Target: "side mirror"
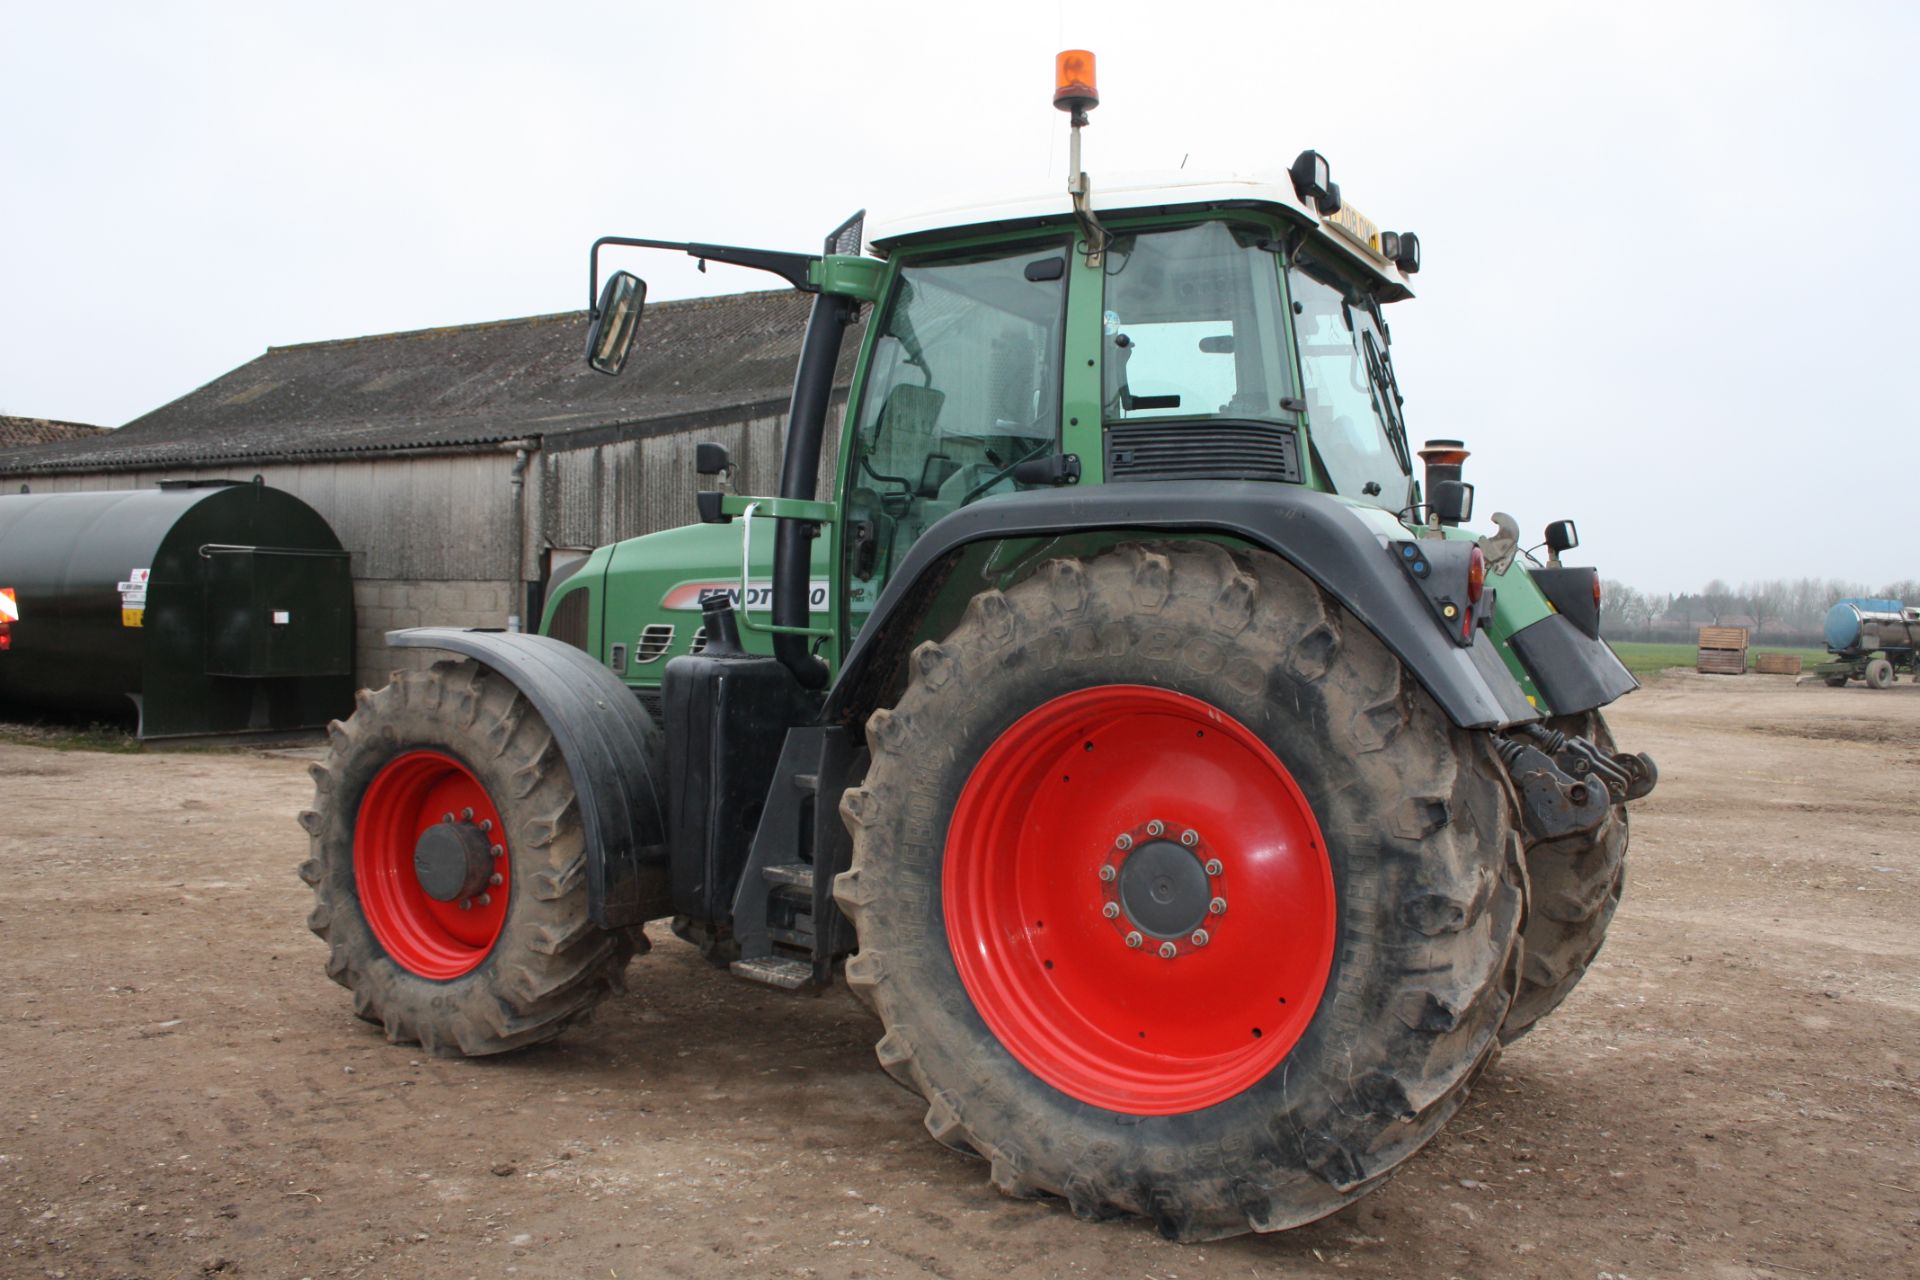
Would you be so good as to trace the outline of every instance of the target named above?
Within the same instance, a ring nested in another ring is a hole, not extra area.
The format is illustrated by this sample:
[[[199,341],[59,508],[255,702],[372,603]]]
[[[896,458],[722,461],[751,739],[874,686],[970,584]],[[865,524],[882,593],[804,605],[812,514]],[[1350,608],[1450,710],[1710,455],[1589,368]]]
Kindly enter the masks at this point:
[[[1555,556],[1579,546],[1576,524],[1570,520],[1561,520],[1549,524],[1545,531],[1545,542],[1550,552]]]
[[[702,476],[714,476],[730,471],[733,466],[727,449],[721,444],[709,441],[696,444],[695,471]]]
[[[646,294],[646,283],[626,271],[617,271],[608,278],[593,312],[587,342],[587,360],[592,369],[612,376],[620,372],[631,351]]]
[[[1443,525],[1458,525],[1470,519],[1473,505],[1474,486],[1458,480],[1442,480],[1432,485],[1433,491],[1428,499],[1430,509]]]

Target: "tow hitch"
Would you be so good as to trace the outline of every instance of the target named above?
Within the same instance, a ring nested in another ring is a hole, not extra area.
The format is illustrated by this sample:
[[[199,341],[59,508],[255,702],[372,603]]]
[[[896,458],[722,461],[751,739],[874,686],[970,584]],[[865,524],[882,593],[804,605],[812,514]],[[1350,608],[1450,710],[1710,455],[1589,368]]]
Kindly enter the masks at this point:
[[[1645,753],[1608,753],[1587,739],[1534,724],[1521,727],[1517,737],[1501,737],[1497,751],[1508,769],[1517,790],[1523,824],[1536,840],[1552,840],[1593,831],[1602,823],[1612,803],[1636,800],[1650,793],[1659,779],[1656,765]]]

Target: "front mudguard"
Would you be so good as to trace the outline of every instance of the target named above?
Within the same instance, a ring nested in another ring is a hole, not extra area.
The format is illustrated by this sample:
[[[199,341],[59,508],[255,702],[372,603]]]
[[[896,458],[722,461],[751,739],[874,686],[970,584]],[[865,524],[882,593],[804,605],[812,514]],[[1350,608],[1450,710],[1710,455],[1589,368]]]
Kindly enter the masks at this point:
[[[585,840],[590,918],[601,928],[635,925],[667,912],[661,900],[665,882],[666,848],[662,750],[659,732],[631,689],[587,653],[571,645],[541,635],[446,628],[414,628],[386,634],[393,647],[443,650],[472,659],[509,681],[541,715],[563,755],[573,784]]]

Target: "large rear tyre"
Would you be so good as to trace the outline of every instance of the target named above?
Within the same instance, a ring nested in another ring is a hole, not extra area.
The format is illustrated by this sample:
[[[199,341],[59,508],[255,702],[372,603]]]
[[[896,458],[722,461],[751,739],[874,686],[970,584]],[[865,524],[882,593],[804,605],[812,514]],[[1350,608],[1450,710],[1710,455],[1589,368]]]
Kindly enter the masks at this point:
[[[1080,1217],[1145,1214],[1170,1238],[1194,1240],[1309,1223],[1358,1197],[1426,1143],[1454,1112],[1493,1053],[1516,975],[1523,872],[1498,763],[1483,737],[1456,730],[1376,638],[1283,561],[1202,543],[1123,547],[1087,560],[1055,560],[1010,589],[979,594],[949,636],[916,650],[901,700],[869,718],[870,771],[841,801],[855,850],[835,893],[859,933],[845,976],[882,1018],[881,1065],[927,1099],[926,1127],[943,1144],[987,1158],[995,1185],[1011,1196],[1061,1195]]]
[[[1523,933],[1524,959],[1520,988],[1501,1030],[1502,1042],[1511,1043],[1560,1006],[1585,975],[1601,949],[1624,888],[1630,823],[1625,802],[1614,802],[1602,824],[1591,833],[1536,843],[1525,852],[1528,875],[1528,911]],[[1604,720],[1598,712],[1552,720],[1551,729],[1585,737],[1610,753],[1616,745]]]
[[[310,856],[299,871],[316,895],[308,925],[329,944],[327,974],[352,992],[355,1012],[397,1042],[414,1041],[443,1056],[496,1054],[551,1039],[621,984],[623,968],[644,937],[638,930],[601,930],[589,920],[582,827],[566,764],[540,714],[502,677],[466,660],[437,662],[427,671],[401,672],[378,692],[362,691],[352,718],[330,725],[330,754],[314,768],[315,802],[300,818],[310,837]]]

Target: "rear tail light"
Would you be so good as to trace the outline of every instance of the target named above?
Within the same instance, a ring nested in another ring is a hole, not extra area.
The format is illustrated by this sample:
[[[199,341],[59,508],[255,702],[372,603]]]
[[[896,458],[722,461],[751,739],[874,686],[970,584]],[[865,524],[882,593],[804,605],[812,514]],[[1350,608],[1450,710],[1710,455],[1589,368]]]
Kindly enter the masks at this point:
[[[1602,585],[1596,569],[1593,573],[1591,586],[1593,602],[1597,610],[1600,606],[1602,599]]]
[[[1481,547],[1476,546],[1471,549],[1468,567],[1467,598],[1470,604],[1477,605],[1483,595],[1486,573],[1486,560]],[[1598,584],[1596,580],[1595,588],[1597,601]]]

